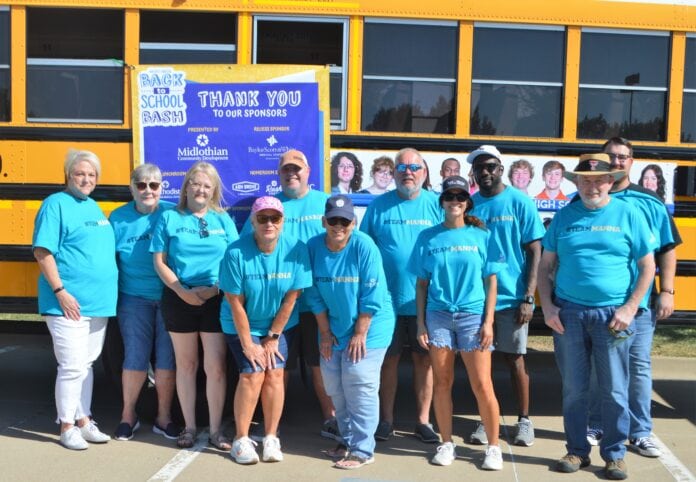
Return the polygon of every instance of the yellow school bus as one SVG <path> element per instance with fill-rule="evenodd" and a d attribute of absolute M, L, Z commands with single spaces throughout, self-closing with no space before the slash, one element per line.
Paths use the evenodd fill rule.
<path fill-rule="evenodd" d="M 464 156 L 481 144 L 495 144 L 505 155 L 575 159 L 581 153 L 598 149 L 605 139 L 619 134 L 634 142 L 634 158 L 661 166 L 671 181 L 667 195 L 684 242 L 679 248 L 674 321 L 690 320 L 696 309 L 696 249 L 696 6 L 691 2 L 604 0 L 567 0 L 563 2 L 503 0 L 442 0 L 427 3 L 411 0 L 80 0 L 0 0 L 0 312 L 36 312 L 36 281 L 38 270 L 30 249 L 34 217 L 42 199 L 63 187 L 62 159 L 69 146 L 92 150 L 102 158 L 103 173 L 94 195 L 107 213 L 129 198 L 127 184 L 133 164 L 131 93 L 132 66 L 147 64 L 298 64 L 331 66 L 331 151 L 395 152 L 406 145 L 436 155 Z"/>

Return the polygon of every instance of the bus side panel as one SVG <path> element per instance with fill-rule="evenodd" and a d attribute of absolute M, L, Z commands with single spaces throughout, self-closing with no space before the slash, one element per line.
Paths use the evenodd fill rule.
<path fill-rule="evenodd" d="M 14 297 L 33 297 L 37 296 L 37 281 L 39 274 L 38 264 L 35 262 L 0 262 L 0 292 L 3 296 Z"/>

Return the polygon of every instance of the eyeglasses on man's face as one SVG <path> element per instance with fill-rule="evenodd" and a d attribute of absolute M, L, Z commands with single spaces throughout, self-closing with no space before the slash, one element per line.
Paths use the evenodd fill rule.
<path fill-rule="evenodd" d="M 628 160 L 631 156 L 626 154 L 621 154 L 607 153 L 607 154 L 611 161 L 615 161 L 617 160 L 624 161 Z"/>
<path fill-rule="evenodd" d="M 498 169 L 502 167 L 502 164 L 496 162 L 492 162 L 490 163 L 481 163 L 474 165 L 473 170 L 480 173 L 481 172 L 486 171 L 490 173 L 495 173 Z"/>

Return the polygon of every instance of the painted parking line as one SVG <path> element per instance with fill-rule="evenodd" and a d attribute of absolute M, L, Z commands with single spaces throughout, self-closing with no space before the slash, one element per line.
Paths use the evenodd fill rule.
<path fill-rule="evenodd" d="M 190 465 L 207 446 L 208 442 L 208 430 L 203 430 L 198 435 L 194 446 L 188 449 L 182 449 L 171 459 L 155 474 L 147 482 L 167 482 L 172 481 L 189 465 Z"/>
<path fill-rule="evenodd" d="M 693 474 L 654 433 L 651 437 L 655 445 L 663 452 L 659 459 L 663 466 L 667 469 L 677 482 L 696 482 L 696 478 Z"/>

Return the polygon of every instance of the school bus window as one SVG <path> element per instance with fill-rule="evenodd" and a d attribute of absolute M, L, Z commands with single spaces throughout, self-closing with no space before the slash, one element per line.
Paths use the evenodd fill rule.
<path fill-rule="evenodd" d="M 361 125 L 364 131 L 375 131 L 435 133 L 454 133 L 458 29 L 457 22 L 424 21 L 412 22 L 383 19 L 366 19 L 364 27 L 362 114 Z"/>
<path fill-rule="evenodd" d="M 124 15 L 122 11 L 112 10 L 27 8 L 27 76 L 26 87 L 28 120 L 42 122 L 123 123 L 123 65 Z"/>
<path fill-rule="evenodd" d="M 560 137 L 561 123 L 565 32 L 563 27 L 476 23 L 474 29 L 471 116 L 471 133 L 489 135 Z"/>
<path fill-rule="evenodd" d="M 0 6 L 0 121 L 10 121 L 10 27 L 10 16 L 9 7 L 5 6 Z"/>
<path fill-rule="evenodd" d="M 668 32 L 630 31 L 587 28 L 582 31 L 581 44 L 580 79 L 577 134 L 579 138 L 604 139 L 617 135 L 634 140 L 661 141 L 665 139 L 665 128 L 670 39 Z"/>
<path fill-rule="evenodd" d="M 233 64 L 237 62 L 236 38 L 236 14 L 222 13 L 192 12 L 140 11 L 140 64 Z"/>
<path fill-rule="evenodd" d="M 254 63 L 263 64 L 295 64 L 330 65 L 330 102 L 331 128 L 343 129 L 345 124 L 346 74 L 344 68 L 347 64 L 347 42 L 348 20 L 339 18 L 282 17 L 256 16 L 254 20 Z"/>
<path fill-rule="evenodd" d="M 686 53 L 685 66 L 683 107 L 682 124 L 681 141 L 684 142 L 696 143 L 696 34 L 688 34 L 686 42 Z"/>

